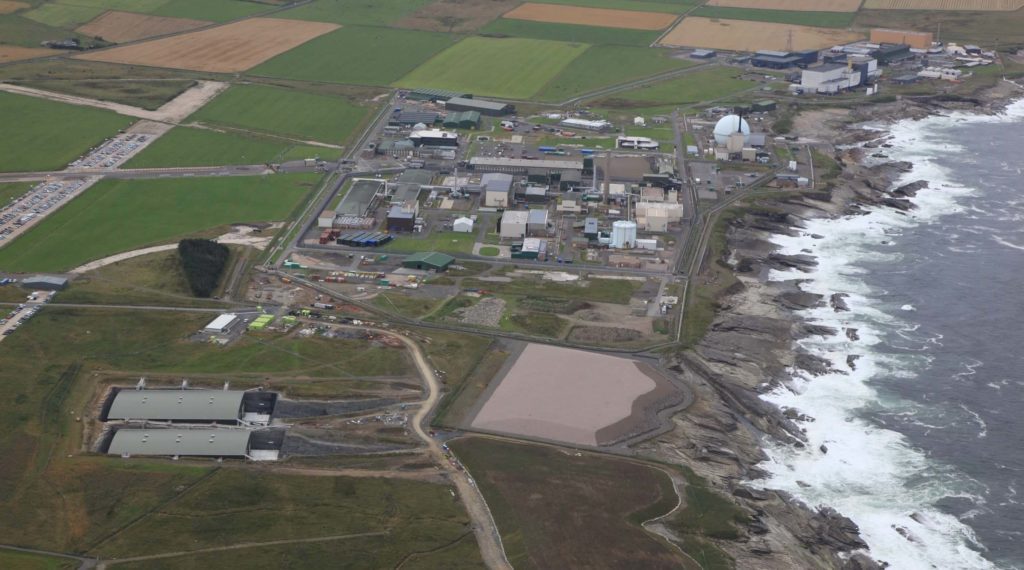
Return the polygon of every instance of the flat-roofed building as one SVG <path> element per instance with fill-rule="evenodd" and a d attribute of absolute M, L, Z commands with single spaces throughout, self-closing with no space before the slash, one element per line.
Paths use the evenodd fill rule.
<path fill-rule="evenodd" d="M 34 275 L 23 279 L 20 285 L 24 288 L 39 290 L 47 290 L 54 291 L 66 289 L 68 283 L 68 279 L 63 277 L 56 276 Z"/>
<path fill-rule="evenodd" d="M 501 208 L 509 206 L 513 180 L 513 176 L 509 174 L 499 173 L 487 173 L 482 176 L 481 181 L 484 197 L 483 202 L 485 207 L 497 207 Z"/>
<path fill-rule="evenodd" d="M 548 209 L 532 209 L 528 211 L 527 226 L 527 233 L 530 235 L 544 235 L 547 233 L 548 213 Z"/>
<path fill-rule="evenodd" d="M 516 211 L 505 211 L 502 216 L 500 222 L 500 238 L 522 238 L 526 236 L 530 212 L 525 210 L 520 210 Z"/>
<path fill-rule="evenodd" d="M 567 170 L 580 172 L 584 170 L 584 162 L 575 160 L 554 160 L 532 159 L 522 159 L 503 157 L 482 157 L 478 156 L 470 158 L 469 169 L 479 172 L 498 172 L 519 175 L 541 175 L 546 171 L 549 175 Z"/>
<path fill-rule="evenodd" d="M 503 103 L 480 99 L 461 97 L 452 97 L 445 102 L 445 109 L 452 111 L 474 111 L 483 115 L 494 116 L 504 116 L 515 112 L 515 108 L 512 104 Z"/>
<path fill-rule="evenodd" d="M 204 332 L 225 333 L 238 321 L 238 314 L 226 313 L 218 316 L 204 327 Z"/>

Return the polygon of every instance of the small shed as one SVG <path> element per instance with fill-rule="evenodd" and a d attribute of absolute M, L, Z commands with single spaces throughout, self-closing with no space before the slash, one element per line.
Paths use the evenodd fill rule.
<path fill-rule="evenodd" d="M 336 217 L 336 212 L 333 210 L 323 210 L 318 217 L 318 228 L 332 228 Z"/>
<path fill-rule="evenodd" d="M 467 217 L 460 217 L 453 222 L 453 231 L 463 233 L 471 233 L 473 230 L 474 222 L 471 218 Z"/>
<path fill-rule="evenodd" d="M 406 257 L 402 263 L 403 267 L 408 268 L 422 270 L 429 270 L 437 272 L 443 272 L 454 262 L 455 258 L 449 255 L 437 252 L 417 252 Z"/>

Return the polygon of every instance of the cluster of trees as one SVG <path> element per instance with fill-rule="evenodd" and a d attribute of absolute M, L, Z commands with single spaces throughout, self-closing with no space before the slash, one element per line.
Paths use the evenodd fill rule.
<path fill-rule="evenodd" d="M 178 249 L 185 275 L 192 293 L 197 297 L 210 297 L 217 286 L 227 264 L 230 254 L 228 247 L 210 240 L 202 239 L 186 239 L 179 242 Z"/>

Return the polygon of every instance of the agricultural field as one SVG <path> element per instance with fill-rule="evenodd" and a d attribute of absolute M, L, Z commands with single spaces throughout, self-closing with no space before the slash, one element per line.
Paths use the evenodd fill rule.
<path fill-rule="evenodd" d="M 124 81 L 99 79 L 95 80 L 82 80 L 45 79 L 41 80 L 18 81 L 19 85 L 60 93 L 126 104 L 154 111 L 196 84 L 194 80 L 160 80 L 156 81 L 138 80 L 130 80 Z"/>
<path fill-rule="evenodd" d="M 1024 0 L 866 0 L 863 7 L 865 9 L 897 10 L 948 11 L 1015 11 L 1024 8 Z"/>
<path fill-rule="evenodd" d="M 765 10 L 778 10 L 824 12 L 857 12 L 863 0 L 710 0 L 705 6 L 741 8 Z"/>
<path fill-rule="evenodd" d="M 858 27 L 869 28 L 888 28 L 933 31 L 941 24 L 943 41 L 988 45 L 994 38 L 999 38 L 1000 43 L 1011 43 L 1024 44 L 1024 13 L 1007 14 L 1003 12 L 991 11 L 981 11 L 972 13 L 914 10 L 862 10 L 856 15 L 855 23 Z"/>
<path fill-rule="evenodd" d="M 56 55 L 61 52 L 47 48 L 33 48 L 18 46 L 12 46 L 0 45 L 0 64 L 10 62 L 22 60 Z"/>
<path fill-rule="evenodd" d="M 497 523 L 509 561 L 516 568 L 581 568 L 604 569 L 631 567 L 656 569 L 667 568 L 698 570 L 699 566 L 683 556 L 672 546 L 642 528 L 644 521 L 669 513 L 679 501 L 670 478 L 661 470 L 625 460 L 588 454 L 570 454 L 560 450 L 542 446 L 512 443 L 470 437 L 451 441 L 450 446 L 477 482 Z"/>
<path fill-rule="evenodd" d="M 432 1 L 430 0 L 315 0 L 310 3 L 278 13 L 276 17 L 352 25 L 386 26 L 428 4 Z"/>
<path fill-rule="evenodd" d="M 90 36 L 101 37 L 105 40 L 118 43 L 130 42 L 150 37 L 186 31 L 204 26 L 212 23 L 208 21 L 147 15 L 128 12 L 110 11 L 103 14 L 77 29 L 78 32 Z"/>
<path fill-rule="evenodd" d="M 103 13 L 103 8 L 88 6 L 81 6 L 54 2 L 42 5 L 23 14 L 26 18 L 45 25 L 57 27 L 74 27 L 90 20 Z"/>
<path fill-rule="evenodd" d="M 455 2 L 448 0 L 435 0 L 394 23 L 398 27 L 440 32 L 466 34 L 471 33 L 517 6 L 521 0 L 462 0 Z"/>
<path fill-rule="evenodd" d="M 39 171 L 61 169 L 85 152 L 130 124 L 132 119 L 104 110 L 77 106 L 8 93 L 0 93 L 0 106 L 4 111 L 4 136 L 0 138 L 0 171 Z"/>
<path fill-rule="evenodd" d="M 526 3 L 504 14 L 504 18 L 542 22 L 643 30 L 663 30 L 674 22 L 677 17 L 673 14 L 654 12 L 644 12 L 633 10 L 618 10 L 602 8 L 594 8 L 552 4 Z"/>
<path fill-rule="evenodd" d="M 855 12 L 827 11 L 818 12 L 810 11 L 792 11 L 707 6 L 696 9 L 690 14 L 694 17 L 727 20 L 746 20 L 805 26 L 813 26 L 831 28 L 845 28 L 850 26 L 855 16 Z"/>
<path fill-rule="evenodd" d="M 367 121 L 368 108 L 354 104 L 349 100 L 344 98 L 305 93 L 291 89 L 256 85 L 235 85 L 191 116 L 188 120 L 217 125 L 221 125 L 327 143 L 341 144 L 348 140 L 355 131 Z"/>
<path fill-rule="evenodd" d="M 155 16 L 162 16 L 202 20 L 208 20 L 216 22 L 224 22 L 254 15 L 275 8 L 271 2 L 258 2 L 246 0 L 169 0 L 149 13 Z"/>
<path fill-rule="evenodd" d="M 741 20 L 722 20 L 697 17 L 687 17 L 668 33 L 661 41 L 662 45 L 674 47 L 696 47 L 737 51 L 818 49 L 863 39 L 863 34 L 841 30 L 816 27 Z"/>
<path fill-rule="evenodd" d="M 661 32 L 655 31 L 636 30 L 567 24 L 551 23 L 499 18 L 483 27 L 479 32 L 491 36 L 500 37 L 504 36 L 550 40 L 597 45 L 617 45 L 641 47 L 645 48 L 657 39 Z"/>
<path fill-rule="evenodd" d="M 285 220 L 300 202 L 310 192 L 318 176 L 304 175 L 276 175 L 257 178 L 239 177 L 101 181 L 65 206 L 49 216 L 18 239 L 0 250 L 0 267 L 12 271 L 65 271 L 89 261 L 121 252 L 173 241 L 233 223 Z"/>
<path fill-rule="evenodd" d="M 593 46 L 568 65 L 537 94 L 537 98 L 543 101 L 560 101 L 607 86 L 644 78 L 668 71 L 690 67 L 696 64 L 691 60 L 686 60 L 671 57 L 669 50 L 647 48 L 616 46 Z"/>
<path fill-rule="evenodd" d="M 542 40 L 512 38 L 498 39 L 494 38 L 470 37 L 434 57 L 396 83 L 404 87 L 429 87 L 464 91 L 473 94 L 525 99 L 535 94 L 575 59 L 586 51 L 589 45 Z"/>
<path fill-rule="evenodd" d="M 7 14 L 0 14 L 0 36 L 3 40 L 3 46 L 18 46 L 36 48 L 40 47 L 41 42 L 57 39 L 66 39 L 75 38 L 88 45 L 92 39 L 66 29 L 58 28 L 35 21 L 25 16 L 26 12 L 18 12 Z M 52 49 L 54 54 L 62 53 Z"/>
<path fill-rule="evenodd" d="M 30 8 L 31 4 L 24 2 L 13 0 L 0 0 L 0 15 L 12 13 L 26 8 Z"/>
<path fill-rule="evenodd" d="M 233 132 L 222 132 L 213 130 L 187 127 L 175 127 L 126 163 L 125 168 L 148 168 L 194 166 L 208 166 L 275 163 L 318 156 L 325 159 L 333 159 L 341 153 L 338 149 L 297 144 L 291 141 Z"/>
<path fill-rule="evenodd" d="M 452 45 L 455 39 L 445 34 L 374 27 L 349 26 L 322 36 L 284 54 L 278 56 L 251 70 L 252 75 L 311 81 L 363 85 L 389 85 L 403 77 L 435 54 Z M 331 54 L 326 59 L 322 54 Z"/>
<path fill-rule="evenodd" d="M 400 236 L 378 249 L 382 251 L 393 252 L 435 251 L 453 254 L 467 254 L 471 252 L 476 239 L 475 234 L 451 232 L 431 232 L 428 237 Z"/>
<path fill-rule="evenodd" d="M 703 0 L 544 0 L 544 3 L 607 9 L 658 12 L 666 12 L 680 14 L 685 13 L 694 6 L 700 4 Z"/>
<path fill-rule="evenodd" d="M 0 550 L 0 567 L 15 570 L 71 570 L 79 566 L 79 562 L 75 560 L 67 558 L 61 558 L 15 551 L 4 550 Z"/>
<path fill-rule="evenodd" d="M 333 24 L 269 18 L 252 18 L 223 26 L 77 56 L 84 60 L 214 72 L 241 72 L 301 45 L 317 37 L 337 29 L 337 25 Z"/>

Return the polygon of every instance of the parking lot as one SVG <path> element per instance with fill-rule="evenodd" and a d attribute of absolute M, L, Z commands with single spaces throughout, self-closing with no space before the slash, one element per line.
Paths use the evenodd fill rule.
<path fill-rule="evenodd" d="M 21 197 L 0 208 L 0 241 L 12 239 L 32 225 L 95 182 L 98 178 L 91 177 L 86 179 L 45 182 L 36 185 Z"/>
<path fill-rule="evenodd" d="M 17 328 L 37 313 L 40 309 L 52 296 L 52 292 L 39 291 L 27 295 L 28 299 L 26 303 L 20 304 L 2 317 L 0 317 L 0 342 L 8 336 L 14 332 Z"/>
<path fill-rule="evenodd" d="M 67 166 L 69 170 L 107 170 L 116 168 L 123 164 L 142 150 L 160 136 L 169 130 L 170 126 L 149 121 L 140 121 L 123 133 L 106 141 L 83 157 L 74 161 Z"/>

